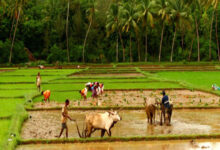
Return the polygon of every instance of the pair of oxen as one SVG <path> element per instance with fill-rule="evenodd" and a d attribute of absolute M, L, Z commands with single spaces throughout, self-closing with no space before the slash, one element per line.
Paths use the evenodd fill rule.
<path fill-rule="evenodd" d="M 110 135 L 111 137 L 111 130 L 118 121 L 122 120 L 123 119 L 119 116 L 118 112 L 122 110 L 123 109 L 119 109 L 119 111 L 112 111 L 114 110 L 103 112 L 105 113 L 95 113 L 87 114 L 85 118 L 85 130 L 83 124 L 83 129 L 81 133 L 80 134 L 79 128 L 77 123 L 76 121 L 76 125 L 79 137 L 83 138 L 90 137 L 91 137 L 91 134 L 97 130 L 101 130 L 101 137 L 103 137 L 106 131 L 109 137 Z M 148 121 L 148 123 L 153 124 L 153 122 L 156 123 L 155 119 L 156 115 L 156 110 L 159 109 L 159 107 L 158 105 L 160 104 L 160 110 L 161 110 L 160 117 L 160 125 L 164 124 L 162 123 L 170 124 L 171 120 L 172 112 L 173 105 L 171 103 L 169 108 L 165 108 L 163 104 L 158 103 L 150 103 L 146 101 L 145 104 L 145 110 L 147 115 Z"/>

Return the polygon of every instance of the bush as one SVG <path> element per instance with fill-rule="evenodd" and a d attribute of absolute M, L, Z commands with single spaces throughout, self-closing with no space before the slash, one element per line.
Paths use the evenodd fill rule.
<path fill-rule="evenodd" d="M 56 46 L 56 44 L 54 44 L 50 49 L 50 53 L 47 58 L 47 60 L 49 63 L 53 63 L 57 61 L 58 61 L 62 62 L 67 61 L 66 51 L 63 50 Z"/>
<path fill-rule="evenodd" d="M 81 61 L 82 55 L 83 46 L 82 45 L 78 45 L 70 44 L 70 48 L 69 46 L 70 50 L 70 58 L 71 62 L 77 62 Z"/>
<path fill-rule="evenodd" d="M 26 62 L 28 61 L 28 57 L 26 52 L 25 50 L 24 43 L 21 41 L 17 41 L 14 43 L 14 47 L 12 53 L 12 63 L 17 63 Z M 11 41 L 7 39 L 5 42 L 1 41 L 0 42 L 0 53 L 1 51 L 0 59 L 0 63 L 7 63 L 9 61 L 9 57 L 11 46 Z"/>

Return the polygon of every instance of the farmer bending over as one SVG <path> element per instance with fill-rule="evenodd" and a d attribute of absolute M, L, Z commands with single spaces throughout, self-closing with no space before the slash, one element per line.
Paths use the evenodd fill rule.
<path fill-rule="evenodd" d="M 41 81 L 40 72 L 38 72 L 36 79 L 36 83 L 38 91 L 40 92 Z"/>
<path fill-rule="evenodd" d="M 85 101 L 87 98 L 87 88 L 85 88 L 79 91 L 79 92 L 81 95 L 82 98 L 83 96 Z"/>
<path fill-rule="evenodd" d="M 47 91 L 42 91 L 41 94 L 42 95 L 44 96 L 44 102 L 49 101 L 47 102 L 51 101 L 49 100 L 51 92 L 49 91 L 51 90 L 45 90 Z"/>
<path fill-rule="evenodd" d="M 62 109 L 61 124 L 61 130 L 59 136 L 55 136 L 59 138 L 60 138 L 60 137 L 62 134 L 64 130 L 65 128 L 66 130 L 66 138 L 68 138 L 68 132 L 67 121 L 68 119 L 72 121 L 76 121 L 75 120 L 70 118 L 68 114 L 68 109 L 69 101 L 70 100 L 66 99 L 64 107 Z"/>

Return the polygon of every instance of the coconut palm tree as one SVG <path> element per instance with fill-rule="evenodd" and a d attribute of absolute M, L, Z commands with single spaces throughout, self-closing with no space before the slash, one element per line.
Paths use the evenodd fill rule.
<path fill-rule="evenodd" d="M 89 20 L 89 24 L 85 37 L 83 46 L 83 50 L 82 54 L 83 58 L 83 62 L 85 62 L 85 49 L 86 43 L 90 29 L 94 19 L 96 9 L 95 8 L 95 0 L 86 0 L 87 8 L 86 12 L 88 20 Z"/>
<path fill-rule="evenodd" d="M 199 37 L 200 39 L 199 34 L 199 29 L 200 19 L 202 14 L 204 2 L 203 0 L 193 0 L 191 6 L 191 13 L 193 17 L 195 24 L 195 28 L 197 37 L 197 41 L 198 55 L 198 63 L 200 60 L 200 44 Z"/>
<path fill-rule="evenodd" d="M 210 34 L 209 39 L 210 37 L 209 42 L 209 60 L 211 60 L 211 53 L 212 49 L 211 51 L 212 32 L 214 19 L 215 13 L 218 5 L 218 1 L 220 0 L 206 0 L 205 3 L 205 8 L 208 9 L 213 9 L 212 14 L 210 28 Z"/>
<path fill-rule="evenodd" d="M 22 13 L 22 9 L 25 4 L 26 4 L 28 0 L 17 0 L 13 3 L 15 3 L 15 14 L 16 22 L 14 31 L 13 36 L 12 42 L 10 50 L 9 61 L 10 64 L 12 60 L 12 55 L 14 43 L 16 34 L 17 28 L 21 13 Z"/>
<path fill-rule="evenodd" d="M 160 19 L 162 23 L 161 39 L 160 42 L 159 56 L 158 59 L 159 63 L 161 60 L 161 53 L 162 49 L 163 37 L 165 25 L 165 23 L 169 18 L 169 14 L 167 6 L 168 4 L 166 0 L 153 0 L 152 3 L 152 8 L 153 10 L 151 11 L 155 12 Z"/>
<path fill-rule="evenodd" d="M 180 29 L 181 26 L 179 25 L 184 24 L 189 26 L 190 22 L 189 24 L 189 19 L 190 17 L 188 13 L 189 11 L 188 6 L 183 2 L 185 1 L 179 0 L 168 0 L 168 4 L 169 14 L 170 12 L 169 16 L 172 21 L 174 25 L 174 34 L 172 44 L 172 49 L 171 51 L 170 62 L 174 61 L 173 60 L 173 54 L 175 41 L 177 29 Z"/>
<path fill-rule="evenodd" d="M 137 9 L 136 5 L 134 1 L 130 1 L 132 2 L 125 2 L 120 8 L 120 20 L 121 20 L 123 25 L 122 30 L 124 32 L 129 33 L 130 39 L 129 46 L 130 44 L 130 62 L 134 61 L 133 60 L 132 58 L 131 41 L 132 31 L 134 31 L 136 35 L 138 46 L 138 58 L 139 62 L 141 60 L 140 53 L 140 48 L 139 44 L 138 32 L 139 28 L 137 24 L 137 21 L 140 16 L 140 12 L 137 11 Z"/>
<path fill-rule="evenodd" d="M 107 12 L 107 22 L 106 27 L 107 31 L 107 35 L 108 37 L 111 33 L 115 33 L 117 34 L 116 41 L 116 62 L 118 62 L 119 61 L 118 56 L 118 45 L 119 31 L 120 33 L 119 26 L 119 21 L 118 17 L 119 13 L 119 7 L 118 9 L 119 5 L 117 1 L 116 2 L 111 4 L 110 8 Z M 124 59 L 124 54 L 125 48 L 124 50 L 123 40 L 120 41 L 122 41 L 123 53 L 123 57 Z"/>
<path fill-rule="evenodd" d="M 154 19 L 153 20 L 153 15 L 151 11 L 151 0 L 139 0 L 138 2 L 138 6 L 137 7 L 139 12 L 140 10 L 141 18 L 141 19 L 143 23 L 143 25 L 145 29 L 145 62 L 147 62 L 148 50 L 148 29 L 149 23 L 151 27 L 153 27 Z"/>
<path fill-rule="evenodd" d="M 67 9 L 66 22 L 66 39 L 67 53 L 67 58 L 69 63 L 70 61 L 69 48 L 69 38 L 68 34 L 69 32 L 68 28 L 69 24 L 69 14 L 70 0 L 67 0 Z"/>

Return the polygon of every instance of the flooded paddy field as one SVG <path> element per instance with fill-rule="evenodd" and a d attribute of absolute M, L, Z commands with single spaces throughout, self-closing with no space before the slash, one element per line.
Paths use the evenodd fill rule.
<path fill-rule="evenodd" d="M 81 100 L 82 101 L 74 101 L 70 103 L 70 107 L 81 106 L 144 106 L 145 100 L 150 101 L 160 100 L 162 98 L 161 91 L 162 90 L 113 90 L 109 91 L 106 91 L 96 99 L 89 98 L 85 101 Z M 202 106 L 206 105 L 211 106 L 215 106 L 219 104 L 220 100 L 219 96 L 205 92 L 200 91 L 180 90 L 166 90 L 166 92 L 172 102 L 174 106 L 181 106 L 179 107 L 186 106 Z M 44 106 L 40 103 L 36 103 L 34 104 L 34 108 L 46 108 L 62 106 L 64 104 L 56 102 L 55 102 L 51 102 L 48 104 L 47 102 Z"/>
<path fill-rule="evenodd" d="M 115 142 L 107 143 L 109 142 L 99 143 L 81 143 L 61 144 L 44 144 L 26 145 L 22 145 L 18 146 L 16 150 L 70 150 L 74 149 L 81 150 L 145 150 L 149 149 L 156 150 L 219 150 L 220 148 L 220 140 L 199 140 L 193 141 L 189 140 L 175 141 L 170 140 L 172 141 L 146 141 L 126 142 Z"/>
<path fill-rule="evenodd" d="M 112 129 L 112 136 L 117 137 L 141 136 L 158 135 L 181 135 L 204 134 L 209 134 L 220 133 L 220 109 L 192 109 L 194 110 L 186 109 L 181 110 L 174 110 L 172 119 L 171 126 L 159 126 L 159 115 L 157 111 L 156 118 L 157 121 L 155 125 L 148 125 L 147 120 L 144 110 L 134 111 L 128 110 L 119 112 L 119 114 L 122 118 L 122 121 L 119 121 Z M 31 111 L 29 113 L 30 117 L 23 125 L 21 133 L 21 139 L 55 139 L 55 136 L 59 134 L 61 127 L 61 111 Z M 77 120 L 81 131 L 82 130 L 85 117 L 85 115 L 90 113 L 97 112 L 104 112 L 102 111 L 69 111 L 69 115 L 73 118 Z M 75 123 L 68 121 L 69 133 L 69 137 L 78 137 Z M 101 133 L 97 130 L 91 137 L 99 137 Z"/>

